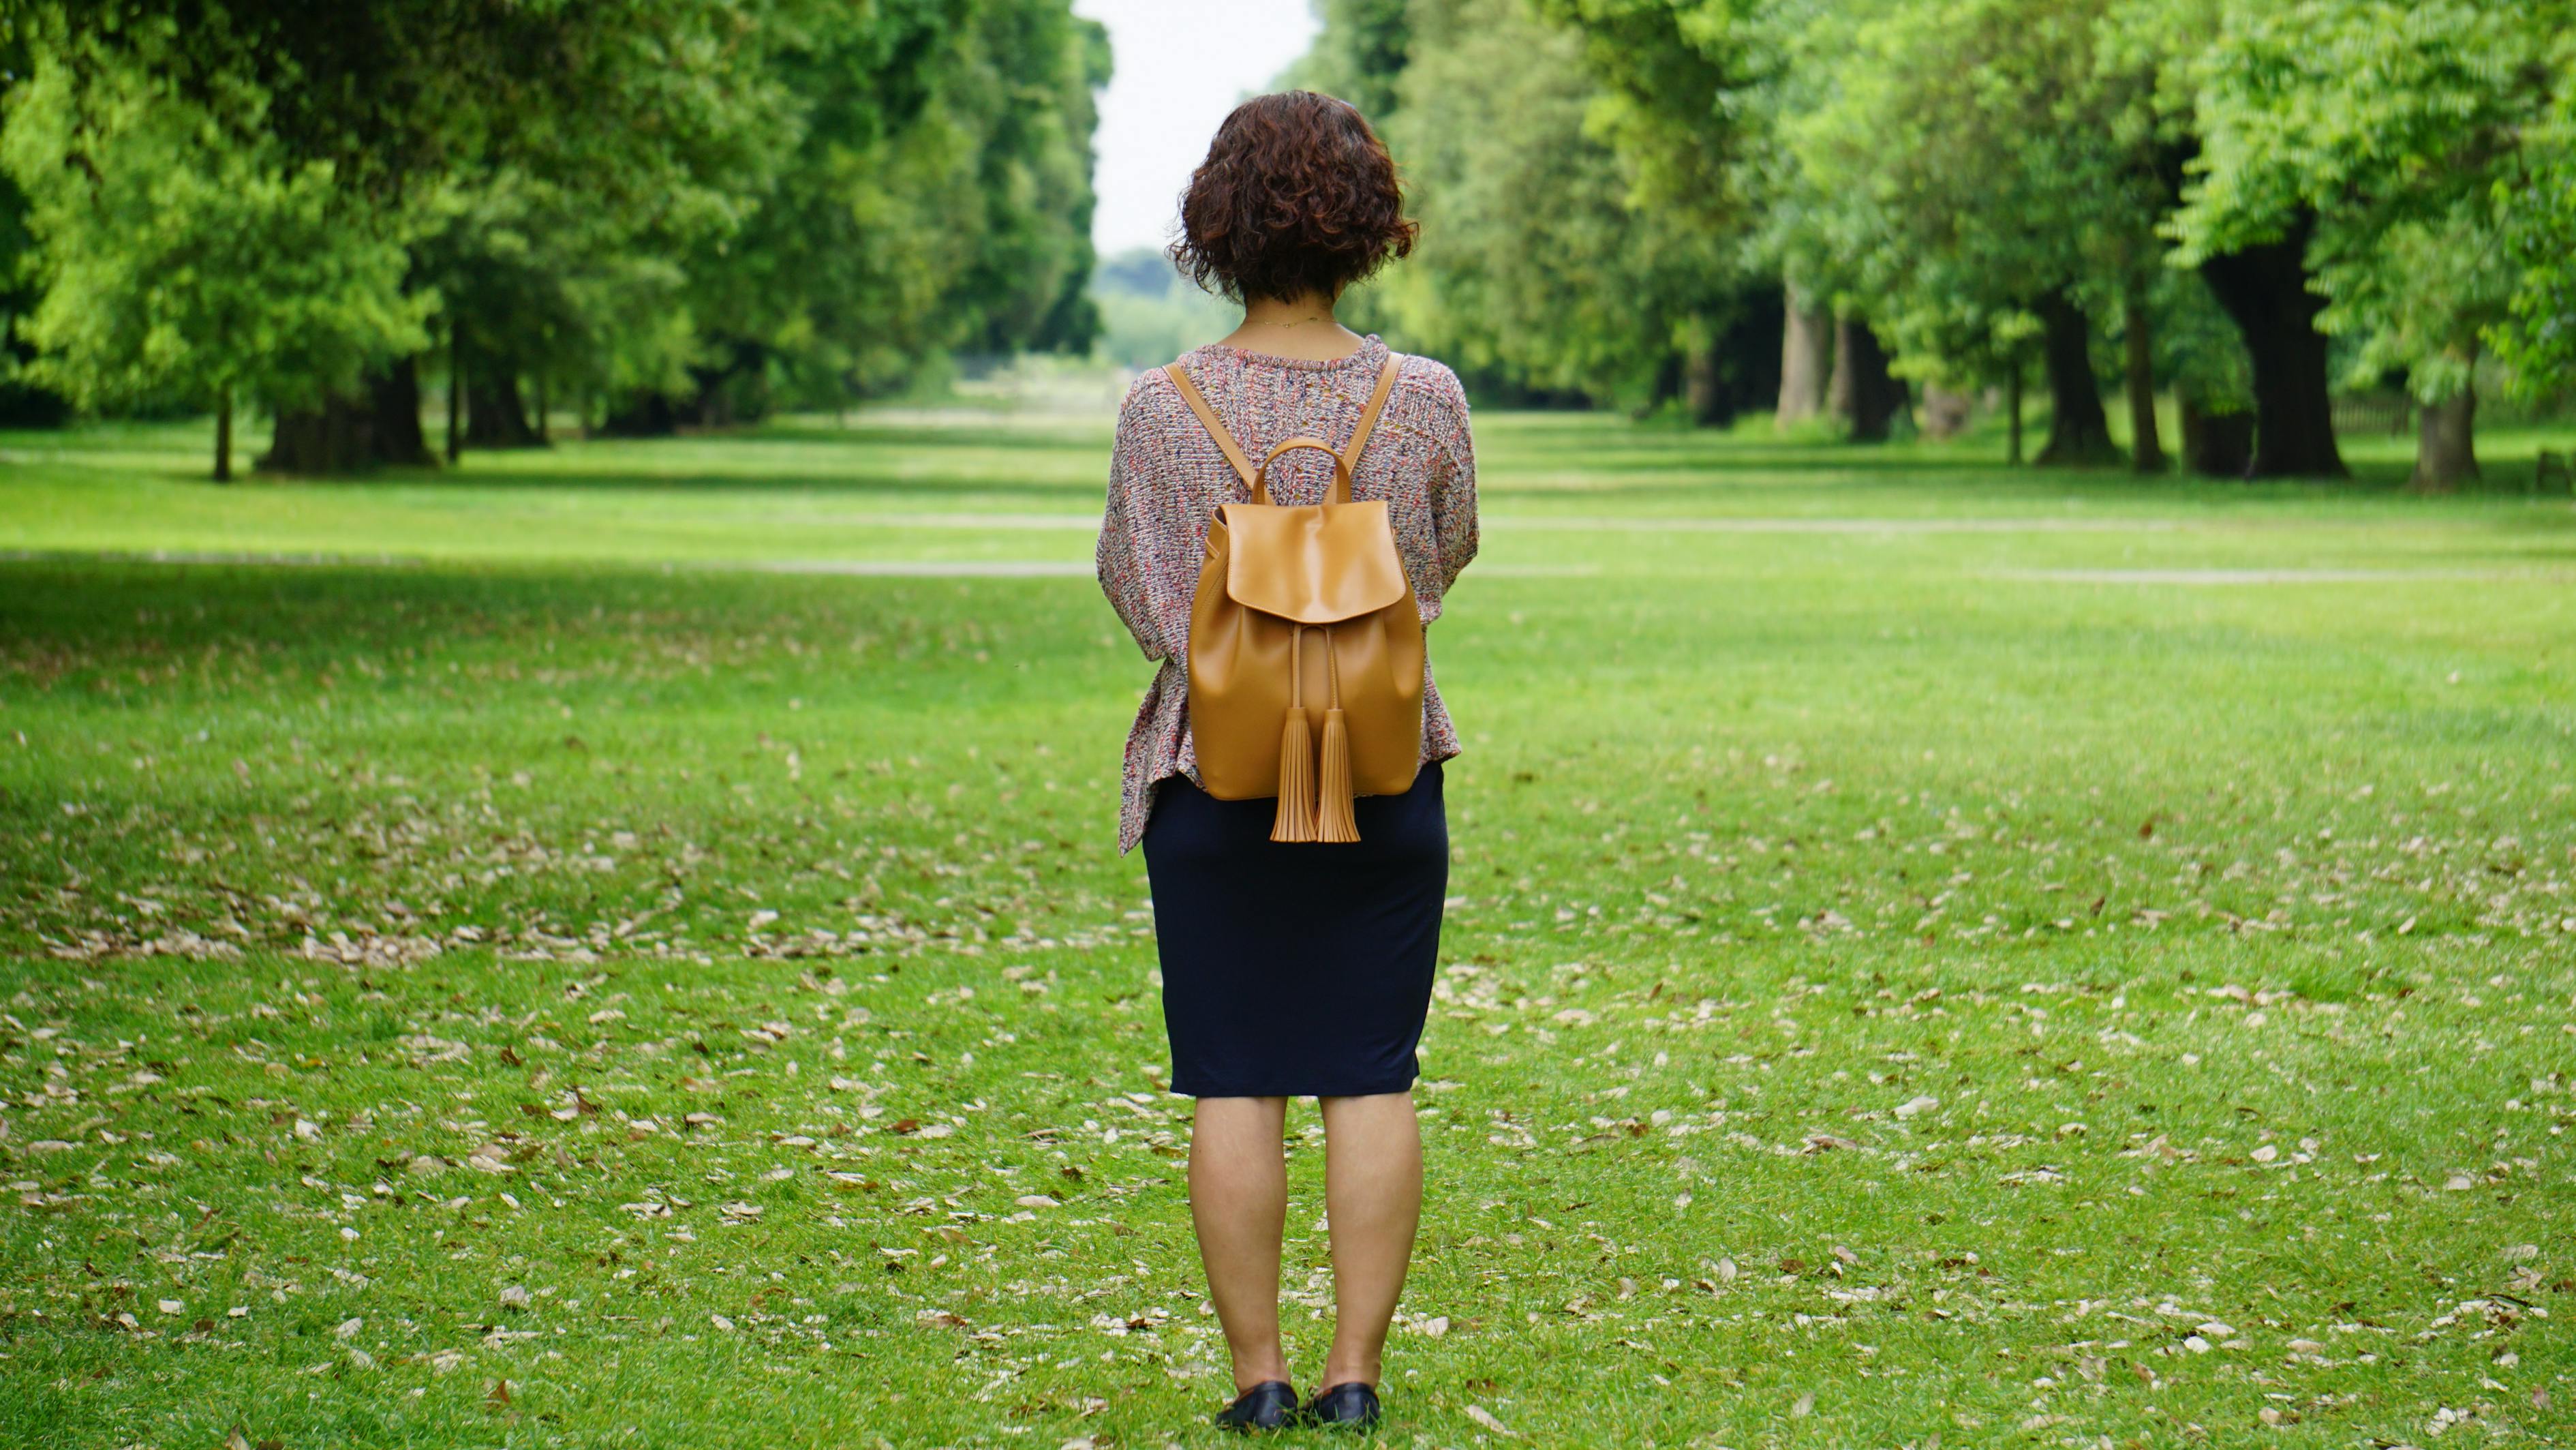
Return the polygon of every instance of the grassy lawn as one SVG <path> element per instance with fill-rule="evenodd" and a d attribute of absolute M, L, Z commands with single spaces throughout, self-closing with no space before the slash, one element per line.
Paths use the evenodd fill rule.
<path fill-rule="evenodd" d="M 0 1443 L 53 1446 L 473 1445 L 1153 1447 L 1200 1444 L 1228 1388 L 1182 1196 L 1188 1103 L 1169 1096 L 1141 860 L 1114 853 L 1115 770 L 1146 669 L 1087 576 L 1109 431 L 1096 416 L 910 413 L 647 444 L 601 442 L 363 483 L 204 485 L 200 426 L 0 436 Z M 1420 1092 L 1433 1202 L 1387 1374 L 1390 1446 L 2328 1446 L 2576 1444 L 2576 513 L 2564 498 L 2404 496 L 2402 441 L 2363 442 L 2358 485 L 2263 487 L 1999 470 L 1990 439 L 1863 452 L 1565 416 L 1480 417 L 1487 540 L 1432 641 L 1469 752 L 1452 765 L 1453 895 Z M 1318 1129 L 1293 1111 L 1289 1333 L 1303 1388 L 1329 1335 Z M 2502 475 L 2566 435 L 2485 439 Z"/>

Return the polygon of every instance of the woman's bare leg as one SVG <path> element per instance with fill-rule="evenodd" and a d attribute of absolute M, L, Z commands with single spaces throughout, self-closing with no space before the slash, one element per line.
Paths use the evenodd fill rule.
<path fill-rule="evenodd" d="M 1318 1391 L 1352 1381 L 1378 1385 L 1384 1344 L 1406 1275 L 1419 1221 L 1423 1172 L 1419 1128 L 1410 1092 L 1321 1099 L 1327 1146 L 1327 1205 L 1335 1286 L 1336 1326 L 1332 1349 Z"/>
<path fill-rule="evenodd" d="M 1283 1138 L 1284 1097 L 1199 1098 L 1196 1107 L 1188 1169 L 1192 1215 L 1212 1300 L 1228 1343 L 1237 1393 L 1267 1381 L 1289 1379 L 1282 1350 L 1279 1325 L 1279 1280 L 1287 1191 Z"/>

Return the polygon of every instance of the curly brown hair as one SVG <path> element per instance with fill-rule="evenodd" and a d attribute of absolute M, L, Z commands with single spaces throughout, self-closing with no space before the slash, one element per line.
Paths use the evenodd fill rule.
<path fill-rule="evenodd" d="M 1409 255 L 1419 227 L 1405 216 L 1396 169 L 1386 148 L 1359 112 L 1342 100 L 1303 90 L 1259 96 L 1240 105 L 1225 119 L 1181 199 L 1181 238 L 1168 249 L 1174 264 L 1197 284 L 1240 303 L 1254 297 L 1287 300 L 1312 291 L 1331 297 L 1375 272 L 1388 258 Z"/>

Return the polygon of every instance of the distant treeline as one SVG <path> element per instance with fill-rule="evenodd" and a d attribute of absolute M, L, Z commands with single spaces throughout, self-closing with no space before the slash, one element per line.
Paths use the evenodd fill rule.
<path fill-rule="evenodd" d="M 1109 77 L 1106 33 L 1058 0 L 24 0 L 0 11 L 0 412 L 41 423 L 68 403 L 95 410 L 215 409 L 226 435 L 235 410 L 264 409 L 277 419 L 269 467 L 313 473 L 432 459 L 421 420 L 424 383 L 446 383 L 458 444 L 507 448 L 540 442 L 547 409 L 575 405 L 586 424 L 641 433 L 756 416 L 778 405 L 828 405 L 901 386 L 952 351 L 1088 350 L 1099 324 L 1089 294 L 1093 94 Z"/>
<path fill-rule="evenodd" d="M 2018 410 L 2025 378 L 2045 385 L 2052 401 L 2042 463 L 2116 459 L 2100 384 L 2120 380 L 2138 468 L 2166 467 L 2154 399 L 2178 397 L 2187 461 L 2214 474 L 2341 475 L 2331 401 L 2338 388 L 2401 389 L 2421 405 L 2418 485 L 2449 488 L 2476 474 L 2472 432 L 2479 393 L 2553 394 L 2576 383 L 2576 0 L 1394 0 L 1322 0 L 1324 33 L 1288 80 L 1344 96 L 1378 120 L 1406 172 L 1425 237 L 1415 259 L 1371 290 L 1360 319 L 1448 357 L 1489 394 L 1684 408 L 1704 422 L 1771 407 L 1785 425 L 1823 415 L 1854 439 L 1880 438 L 1907 413 L 1938 429 L 1988 391 Z"/>

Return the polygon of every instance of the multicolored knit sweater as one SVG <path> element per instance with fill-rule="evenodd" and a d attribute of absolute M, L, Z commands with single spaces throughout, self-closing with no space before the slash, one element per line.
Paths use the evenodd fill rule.
<path fill-rule="evenodd" d="M 1187 651 L 1191 609 L 1210 522 L 1219 504 L 1248 501 L 1249 491 L 1162 371 L 1154 368 L 1137 377 L 1122 405 L 1096 557 L 1100 585 L 1146 656 L 1161 662 L 1126 742 L 1118 845 L 1123 854 L 1142 839 L 1158 782 L 1177 774 L 1199 783 L 1187 722 Z M 1429 358 L 1404 356 L 1397 381 L 1353 476 L 1354 499 L 1384 499 L 1424 624 L 1439 618 L 1445 592 L 1477 552 L 1479 540 L 1474 458 L 1466 399 L 1452 370 Z M 1179 360 L 1243 451 L 1256 460 L 1280 439 L 1305 433 L 1340 447 L 1353 431 L 1390 349 L 1372 333 L 1354 353 L 1332 361 L 1280 358 L 1215 343 L 1192 350 Z M 1272 499 L 1285 505 L 1321 502 L 1331 481 L 1331 462 L 1312 450 L 1298 450 L 1271 465 Z M 1430 674 L 1426 656 L 1422 759 L 1442 760 L 1461 752 L 1457 734 Z"/>

